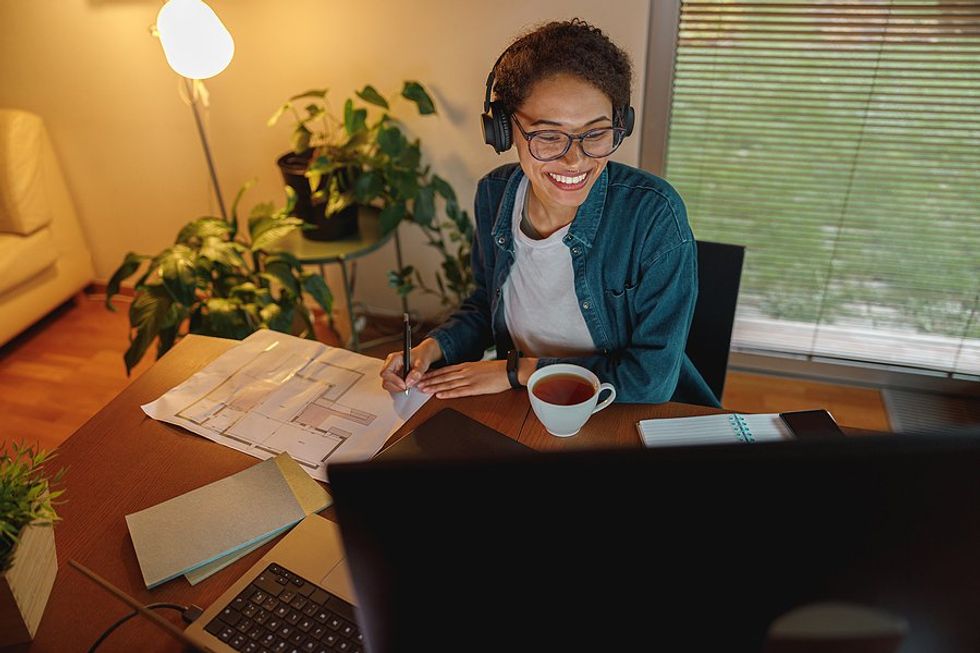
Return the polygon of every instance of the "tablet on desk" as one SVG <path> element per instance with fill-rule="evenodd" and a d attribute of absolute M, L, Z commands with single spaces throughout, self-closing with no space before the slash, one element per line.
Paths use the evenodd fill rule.
<path fill-rule="evenodd" d="M 377 454 L 372 460 L 434 459 L 482 457 L 488 456 L 529 453 L 533 450 L 502 433 L 454 409 L 444 408 L 412 431 Z"/>

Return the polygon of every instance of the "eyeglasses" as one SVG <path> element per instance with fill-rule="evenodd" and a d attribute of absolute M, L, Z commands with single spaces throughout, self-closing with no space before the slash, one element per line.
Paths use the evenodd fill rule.
<path fill-rule="evenodd" d="M 527 133 L 515 116 L 514 121 L 522 135 L 526 139 L 531 155 L 536 159 L 543 162 L 558 160 L 565 156 L 575 140 L 579 142 L 583 153 L 589 158 L 604 158 L 616 151 L 623 140 L 625 129 L 617 127 L 606 127 L 594 129 L 578 134 L 571 134 L 558 130 L 541 130 Z"/>

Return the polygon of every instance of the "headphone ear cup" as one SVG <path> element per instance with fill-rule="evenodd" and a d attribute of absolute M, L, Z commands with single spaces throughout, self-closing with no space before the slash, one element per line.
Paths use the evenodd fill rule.
<path fill-rule="evenodd" d="M 512 127 L 509 115 L 505 111 L 498 112 L 494 111 L 494 119 L 500 136 L 499 141 L 500 146 L 496 151 L 501 152 L 509 150 L 512 145 L 513 140 L 512 135 Z"/>
<path fill-rule="evenodd" d="M 635 113 L 632 106 L 628 106 L 624 114 L 623 126 L 625 130 L 624 134 L 624 138 L 629 136 L 633 133 L 635 118 Z"/>
<path fill-rule="evenodd" d="M 485 142 L 493 147 L 498 154 L 508 150 L 512 144 L 512 133 L 509 115 L 506 113 L 498 102 L 491 102 L 489 112 L 482 115 Z"/>

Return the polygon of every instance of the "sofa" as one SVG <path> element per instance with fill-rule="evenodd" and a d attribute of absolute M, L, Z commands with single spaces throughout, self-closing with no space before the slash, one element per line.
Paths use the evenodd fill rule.
<path fill-rule="evenodd" d="M 36 115 L 22 110 L 0 109 L 0 345 L 4 344 L 87 285 L 94 276 L 91 256 L 43 121 Z"/>

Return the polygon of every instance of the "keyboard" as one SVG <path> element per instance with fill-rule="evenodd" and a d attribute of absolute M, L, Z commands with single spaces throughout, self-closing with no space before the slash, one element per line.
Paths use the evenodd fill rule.
<path fill-rule="evenodd" d="M 234 599 L 213 619 L 205 626 L 205 630 L 235 650 L 250 653 L 362 653 L 363 641 L 357 624 L 354 606 L 311 582 L 277 564 L 270 564 Z"/>

